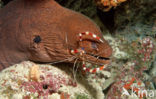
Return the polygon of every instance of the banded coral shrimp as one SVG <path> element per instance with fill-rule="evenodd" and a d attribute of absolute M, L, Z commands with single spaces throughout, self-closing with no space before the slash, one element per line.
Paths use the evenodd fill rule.
<path fill-rule="evenodd" d="M 98 71 L 102 70 L 107 67 L 108 64 L 104 65 L 101 66 L 93 69 L 91 68 L 87 68 L 86 65 L 85 59 L 83 55 L 84 54 L 88 54 L 92 56 L 97 58 L 97 60 L 101 58 L 101 59 L 108 60 L 110 59 L 106 57 L 101 57 L 97 55 L 104 53 L 103 52 L 103 51 L 97 54 L 87 53 L 84 48 L 80 48 L 82 49 L 74 49 L 76 50 L 73 49 L 69 51 L 74 55 L 79 55 L 77 56 L 82 57 L 82 67 L 85 72 L 94 73 L 98 72 Z M 83 33 L 79 33 L 79 39 L 81 43 L 83 39 L 82 38 L 83 35 L 91 36 L 91 37 L 96 39 L 97 40 L 101 42 L 99 43 L 103 43 L 103 41 L 104 40 L 100 39 L 101 38 L 96 35 L 92 33 L 88 32 L 81 32 Z M 98 46 L 94 43 L 92 43 L 92 48 L 96 50 L 100 50 L 96 47 Z M 95 64 L 97 63 L 95 62 L 94 62 Z M 108 50 L 103 50 L 106 51 Z M 93 63 L 92 61 L 91 63 Z"/>
<path fill-rule="evenodd" d="M 101 71 L 107 67 L 109 67 L 108 65 L 110 62 L 110 57 L 109 59 L 111 52 L 112 54 L 112 50 L 107 41 L 106 41 L 95 34 L 90 32 L 82 32 L 77 34 L 77 39 L 78 47 L 75 49 L 70 47 L 70 42 L 69 42 L 67 33 L 64 33 L 64 35 L 65 39 L 64 39 L 67 46 L 66 48 L 69 53 L 71 53 L 71 57 L 66 57 L 65 59 L 56 61 L 57 62 L 51 62 L 48 64 L 67 63 L 72 63 L 72 72 L 74 79 L 76 78 L 76 74 L 79 69 L 83 71 L 81 72 L 85 74 L 90 74 L 96 73 L 100 71 Z"/>
<path fill-rule="evenodd" d="M 111 51 L 110 50 L 109 48 L 99 52 L 100 53 L 90 53 L 84 50 L 86 49 L 83 47 L 76 49 L 71 49 L 69 50 L 72 55 L 76 56 L 76 57 L 73 68 L 73 75 L 75 80 L 76 77 L 77 69 L 80 67 L 80 68 L 84 74 L 91 73 L 91 74 L 96 73 L 103 70 L 104 69 L 109 65 L 107 63 L 103 65 L 100 64 L 101 65 L 99 68 L 98 64 L 99 65 L 99 63 L 95 61 L 91 61 L 88 56 L 85 56 L 85 54 L 88 54 L 92 56 L 92 57 L 96 57 L 97 60 L 101 60 L 100 59 L 108 61 L 106 60 L 110 60 L 110 58 L 105 57 L 101 57 L 100 54 L 104 54 L 102 53 L 109 51 L 107 50 Z M 86 39 L 84 38 L 82 37 L 84 36 L 89 36 L 98 41 L 99 41 L 98 43 L 104 43 L 104 41 L 99 37 L 95 34 L 90 32 L 81 32 L 83 33 L 79 33 L 78 38 L 79 38 L 79 42 L 83 43 L 81 42 Z M 93 50 L 97 50 L 97 51 L 99 50 L 96 44 L 97 43 L 92 42 L 92 44 L 91 45 Z M 76 67 L 76 65 L 76 64 L 78 61 L 79 59 L 81 63 L 78 65 L 82 65 L 83 66 L 78 66 Z M 88 66 L 86 66 L 89 62 L 90 65 Z M 89 67 L 92 66 L 93 66 L 94 63 L 94 69 L 93 67 Z M 75 72 L 74 70 L 75 66 L 76 68 Z"/>

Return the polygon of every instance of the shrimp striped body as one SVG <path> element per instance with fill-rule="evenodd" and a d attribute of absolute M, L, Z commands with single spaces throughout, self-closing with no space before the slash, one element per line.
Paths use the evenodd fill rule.
<path fill-rule="evenodd" d="M 82 64 L 82 70 L 86 72 L 93 73 L 99 72 L 100 71 L 107 67 L 108 64 L 106 64 L 96 68 L 92 68 L 86 67 L 85 59 L 83 57 Z M 85 32 L 79 33 L 79 41 L 82 42 L 83 41 L 83 37 L 81 37 L 85 35 L 88 36 L 92 36 L 90 37 L 94 38 L 100 42 L 103 43 L 103 40 L 95 34 L 87 31 L 88 32 Z M 88 53 L 82 48 L 78 48 L 80 49 L 72 49 L 71 48 L 70 53 L 75 54 L 79 54 L 81 58 L 82 57 L 84 56 L 82 55 Z"/>

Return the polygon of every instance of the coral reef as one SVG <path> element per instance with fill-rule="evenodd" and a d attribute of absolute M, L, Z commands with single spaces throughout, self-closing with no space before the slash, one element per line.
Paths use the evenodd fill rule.
<path fill-rule="evenodd" d="M 116 7 L 117 6 L 121 3 L 127 1 L 125 0 L 95 0 L 97 6 L 104 11 L 109 11 L 112 7 Z"/>
<path fill-rule="evenodd" d="M 117 31 L 121 33 L 121 32 L 127 34 L 134 33 L 138 35 L 145 35 L 149 36 L 149 35 L 153 36 L 155 35 L 155 31 L 153 30 L 155 19 L 156 21 L 156 5 L 155 7 L 156 1 L 154 0 L 128 0 L 128 1 L 123 4 L 125 5 L 120 6 L 115 10 L 114 17 L 114 23 Z M 123 30 L 125 31 L 122 31 Z"/>
<path fill-rule="evenodd" d="M 0 86 L 0 98 L 3 99 L 17 99 L 18 96 L 18 99 L 29 99 L 31 98 L 36 99 L 40 98 L 49 99 L 74 99 L 77 97 L 79 98 L 77 99 L 82 99 L 79 97 L 86 97 L 86 99 L 90 99 L 91 95 L 90 95 L 88 90 L 87 90 L 79 83 L 75 83 L 72 77 L 65 72 L 56 67 L 49 65 L 38 65 L 31 62 L 22 62 L 21 64 L 17 64 L 11 67 L 4 70 L 0 73 L 0 81 L 1 79 Z M 38 76 L 34 76 L 34 75 L 39 75 L 39 78 L 40 80 L 33 79 L 36 77 L 38 78 Z M 38 69 L 40 72 L 40 74 L 37 73 Z M 35 74 L 34 71 L 32 74 L 32 70 L 35 70 Z"/>
<path fill-rule="evenodd" d="M 105 36 L 105 39 L 109 41 L 112 46 L 114 50 L 114 58 L 116 59 L 112 59 L 111 69 L 113 69 L 115 73 L 115 78 L 113 83 L 106 94 L 106 99 L 127 99 L 131 97 L 131 98 L 138 98 L 145 97 L 148 99 L 150 98 L 148 91 L 146 93 L 142 93 L 142 90 L 149 90 L 153 92 L 154 93 L 155 92 L 153 82 L 151 78 L 150 79 L 150 74 L 149 69 L 150 71 L 153 66 L 153 62 L 155 61 L 155 42 L 156 42 L 153 38 L 148 36 L 143 38 L 138 38 L 131 40 L 121 35 L 116 35 L 114 39 L 109 35 L 110 36 Z M 123 94 L 124 90 L 125 91 L 129 94 L 123 95 Z M 131 92 L 134 91 L 134 94 L 133 93 L 129 93 L 127 92 Z M 133 95 L 135 94 L 135 97 Z M 111 94 L 114 93 L 113 95 Z"/>
<path fill-rule="evenodd" d="M 110 86 L 114 81 L 112 77 L 113 77 L 113 73 L 112 73 L 108 71 L 101 71 L 95 74 L 90 74 L 90 73 L 83 75 L 82 76 L 82 72 L 77 72 L 76 78 L 73 78 L 73 74 L 72 73 L 73 69 L 71 68 L 64 67 L 58 68 L 59 67 L 44 64 L 44 65 L 39 64 L 35 64 L 31 62 L 27 61 L 29 62 L 23 62 L 10 67 L 4 70 L 0 73 L 0 81 L 1 79 L 0 86 L 0 98 L 10 99 L 16 99 L 17 97 L 25 99 L 33 98 L 34 99 L 42 98 L 47 99 L 102 99 L 105 97 L 102 90 Z M 39 74 L 39 79 L 38 77 Z"/>

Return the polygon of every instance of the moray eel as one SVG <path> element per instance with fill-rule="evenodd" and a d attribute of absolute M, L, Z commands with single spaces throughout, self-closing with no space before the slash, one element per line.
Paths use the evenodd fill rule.
<path fill-rule="evenodd" d="M 81 14 L 68 9 L 63 7 L 53 0 L 14 0 L 7 4 L 4 8 L 0 9 L 0 70 L 1 70 L 12 65 L 20 62 L 29 60 L 34 62 L 51 63 L 62 61 L 67 62 L 73 63 L 73 62 L 77 57 L 81 62 L 82 58 L 77 55 L 73 55 L 69 50 L 74 49 L 83 48 L 86 53 L 84 54 L 83 60 L 100 64 L 106 64 L 110 62 L 109 58 L 112 53 L 112 49 L 106 40 L 105 41 L 98 26 L 87 17 Z M 83 36 L 83 39 L 80 43 L 78 34 L 86 31 L 91 32 L 95 34 L 103 40 L 103 44 L 94 38 L 90 36 Z"/>

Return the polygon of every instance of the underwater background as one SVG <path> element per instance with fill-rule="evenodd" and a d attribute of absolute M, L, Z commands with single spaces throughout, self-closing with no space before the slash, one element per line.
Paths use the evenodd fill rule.
<path fill-rule="evenodd" d="M 52 66 L 45 64 L 43 67 L 43 64 L 35 64 L 29 61 L 20 63 L 13 66 L 4 70 L 0 74 L 0 99 L 156 99 L 156 34 L 156 0 L 116 0 L 116 2 L 112 3 L 113 0 L 56 0 L 60 5 L 81 13 L 87 16 L 93 20 L 100 28 L 103 34 L 103 36 L 108 42 L 111 46 L 113 50 L 113 54 L 109 66 L 107 69 L 94 74 L 89 74 L 91 73 L 83 74 L 79 69 L 74 76 L 76 78 L 73 78 L 73 70 L 69 66 L 69 70 L 63 66 Z M 0 1 L 1 9 L 10 1 L 5 0 Z M 49 85 L 45 85 L 46 82 Z M 47 86 L 51 86 L 48 89 Z M 20 71 L 25 71 L 24 73 Z M 54 90 L 50 90 L 50 88 Z"/>

